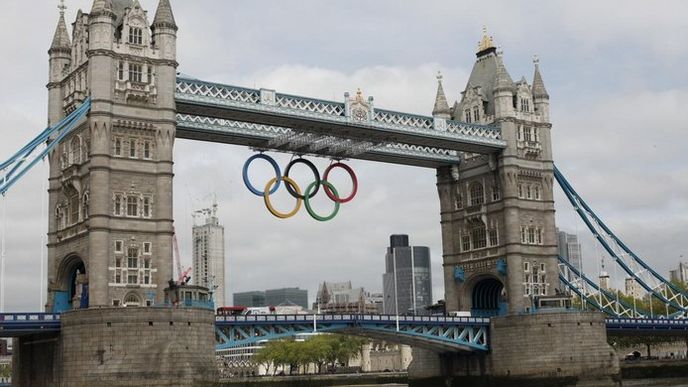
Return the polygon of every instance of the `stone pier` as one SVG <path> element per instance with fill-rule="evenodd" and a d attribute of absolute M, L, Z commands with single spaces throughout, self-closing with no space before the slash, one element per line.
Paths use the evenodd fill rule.
<path fill-rule="evenodd" d="M 103 308 L 69 312 L 62 315 L 62 330 L 59 335 L 47 336 L 34 336 L 17 339 L 14 344 L 14 387 L 31 387 L 54 386 L 66 387 L 121 386 L 196 386 L 214 382 L 216 378 L 215 357 L 214 315 L 212 310 L 190 308 L 182 309 L 150 308 Z"/>
<path fill-rule="evenodd" d="M 471 386 L 510 387 L 524 386 L 533 387 L 574 386 L 605 387 L 620 386 L 620 372 L 618 359 L 612 348 L 608 344 L 603 314 L 592 312 L 564 312 L 527 315 L 514 315 L 492 318 L 489 340 L 490 351 L 485 354 L 441 354 L 414 348 L 413 361 L 409 369 L 410 387 L 456 386 L 467 387 Z"/>

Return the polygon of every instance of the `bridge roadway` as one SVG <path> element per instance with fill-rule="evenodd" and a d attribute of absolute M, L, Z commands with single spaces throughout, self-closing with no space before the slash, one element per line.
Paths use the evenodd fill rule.
<path fill-rule="evenodd" d="M 319 155 L 337 158 L 354 158 L 434 168 L 460 163 L 459 152 L 490 154 L 500 151 L 506 147 L 499 128 L 392 111 L 374 108 L 372 100 L 348 99 L 343 103 L 277 93 L 273 90 L 253 89 L 208 82 L 179 76 L 176 83 L 177 137 L 181 138 L 243 145 L 259 149 Z"/>
<path fill-rule="evenodd" d="M 383 339 L 440 351 L 452 350 L 475 351 L 488 351 L 490 318 L 426 316 L 360 315 L 307 315 L 216 316 L 216 325 L 217 349 L 227 349 L 251 344 L 260 341 L 277 339 L 318 332 L 343 332 Z M 611 335 L 688 335 L 688 320 L 680 319 L 654 319 L 606 318 L 607 333 Z M 0 313 L 0 337 L 16 337 L 40 333 L 60 332 L 60 314 L 42 313 Z"/>

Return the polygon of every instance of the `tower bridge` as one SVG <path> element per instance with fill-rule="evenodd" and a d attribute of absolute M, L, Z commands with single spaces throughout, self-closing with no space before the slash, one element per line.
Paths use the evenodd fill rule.
<path fill-rule="evenodd" d="M 553 189 L 557 181 L 588 227 L 623 268 L 675 314 L 668 317 L 685 317 L 688 297 L 655 272 L 614 235 L 555 168 L 551 143 L 550 98 L 536 60 L 532 81 L 512 79 L 496 47 L 486 32 L 481 40 L 473 69 L 459 101 L 449 106 L 440 77 L 431 117 L 376 108 L 378 102 L 359 91 L 339 102 L 290 95 L 268 89 L 251 89 L 177 76 L 177 24 L 169 0 L 160 0 L 152 21 L 137 0 L 94 0 L 89 14 L 79 11 L 70 37 L 62 10 L 49 52 L 48 128 L 0 165 L 0 194 L 11 194 L 11 188 L 44 156 L 50 160 L 47 309 L 38 313 L 0 315 L 0 336 L 18 337 L 15 344 L 18 385 L 55 385 L 88 386 L 104 382 L 156 385 L 191 384 L 213 379 L 214 347 L 228 347 L 307 332 L 341 331 L 414 343 L 414 362 L 409 375 L 414 380 L 482 375 L 540 380 L 544 378 L 591 378 L 610 386 L 619 364 L 606 342 L 606 334 L 642 334 L 661 331 L 685 333 L 685 320 L 645 318 L 598 288 L 583 274 L 557 260 Z M 442 231 L 445 298 L 448 311 L 472 311 L 472 318 L 362 315 L 226 318 L 201 308 L 170 308 L 164 292 L 172 275 L 173 216 L 172 211 L 173 150 L 175 138 L 243 145 L 259 151 L 276 151 L 344 159 L 352 158 L 436 169 Z M 537 301 L 569 292 L 560 288 L 560 278 L 582 299 L 606 314 L 571 310 L 543 310 Z"/>

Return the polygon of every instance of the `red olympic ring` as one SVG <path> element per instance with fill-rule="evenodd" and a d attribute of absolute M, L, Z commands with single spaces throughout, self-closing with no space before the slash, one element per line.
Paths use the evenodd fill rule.
<path fill-rule="evenodd" d="M 358 182 L 357 177 L 352 168 L 347 165 L 340 162 L 332 164 L 325 170 L 323 177 L 323 181 L 328 181 L 329 174 L 334 168 L 338 167 L 344 169 L 349 175 L 352 181 L 353 185 L 351 194 L 347 197 L 343 198 L 339 198 L 327 185 L 323 185 L 324 190 L 329 198 L 333 201 L 337 203 L 346 203 L 352 200 L 356 196 L 358 188 Z"/>

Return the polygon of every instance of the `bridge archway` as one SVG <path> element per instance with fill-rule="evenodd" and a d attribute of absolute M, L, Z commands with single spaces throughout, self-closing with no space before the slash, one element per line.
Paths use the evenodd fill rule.
<path fill-rule="evenodd" d="M 471 292 L 471 314 L 474 316 L 486 317 L 500 315 L 506 313 L 506 298 L 504 292 L 504 284 L 498 279 L 491 276 L 487 276 L 476 280 Z"/>
<path fill-rule="evenodd" d="M 58 289 L 55 293 L 53 309 L 53 312 L 62 312 L 77 308 L 88 308 L 89 300 L 88 283 L 86 265 L 84 261 L 78 255 L 71 255 L 63 260 L 58 270 L 56 280 Z"/>

